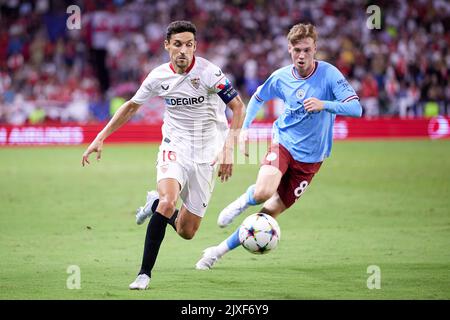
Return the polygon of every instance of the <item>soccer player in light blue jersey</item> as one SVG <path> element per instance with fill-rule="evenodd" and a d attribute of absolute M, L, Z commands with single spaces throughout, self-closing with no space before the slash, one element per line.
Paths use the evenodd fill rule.
<path fill-rule="evenodd" d="M 327 62 L 315 60 L 317 35 L 315 28 L 312 24 L 298 24 L 292 27 L 288 35 L 288 48 L 293 64 L 276 70 L 257 90 L 251 98 L 240 136 L 240 148 L 245 152 L 248 141 L 248 129 L 264 102 L 276 98 L 284 100 L 285 110 L 273 124 L 273 137 L 271 146 L 261 165 L 255 184 L 249 187 L 246 192 L 224 209 L 218 217 L 218 225 L 225 228 L 239 215 L 250 206 L 264 204 L 260 212 L 266 213 L 275 218 L 291 206 L 305 191 L 324 160 L 329 156 L 332 148 L 333 126 L 336 115 L 360 117 L 363 112 L 357 94 L 337 68 Z M 234 233 L 217 246 L 205 249 L 202 257 L 196 264 L 197 269 L 210 269 L 224 254 L 240 245 L 238 228 Z"/>

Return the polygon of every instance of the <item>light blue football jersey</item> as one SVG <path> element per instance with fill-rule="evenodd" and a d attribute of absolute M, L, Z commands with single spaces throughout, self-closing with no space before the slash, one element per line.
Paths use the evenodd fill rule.
<path fill-rule="evenodd" d="M 295 160 L 310 163 L 320 162 L 330 155 L 333 141 L 333 126 L 336 115 L 361 117 L 362 110 L 357 94 L 338 69 L 325 61 L 315 61 L 314 69 L 308 76 L 301 78 L 293 64 L 276 70 L 257 90 L 253 96 L 259 102 L 267 101 L 277 97 L 284 101 L 285 110 L 273 124 L 273 141 L 282 145 L 289 151 Z M 304 100 L 311 97 L 315 97 L 325 102 L 324 110 L 311 113 L 306 112 L 303 104 Z M 345 103 L 351 101 L 353 103 Z"/>

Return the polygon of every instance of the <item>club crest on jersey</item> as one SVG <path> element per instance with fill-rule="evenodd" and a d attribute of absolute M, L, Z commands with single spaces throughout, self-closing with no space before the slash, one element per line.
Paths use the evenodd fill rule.
<path fill-rule="evenodd" d="M 196 89 L 199 89 L 200 85 L 200 78 L 192 78 L 191 81 L 192 86 Z"/>
<path fill-rule="evenodd" d="M 300 89 L 298 90 L 297 90 L 296 94 L 297 98 L 301 99 L 304 98 L 305 94 L 305 90 L 301 89 Z"/>

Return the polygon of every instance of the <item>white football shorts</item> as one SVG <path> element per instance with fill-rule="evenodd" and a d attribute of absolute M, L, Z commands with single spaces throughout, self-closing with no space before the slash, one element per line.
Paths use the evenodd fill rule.
<path fill-rule="evenodd" d="M 214 177 L 217 165 L 212 165 L 208 163 L 197 163 L 185 158 L 174 150 L 168 148 L 167 144 L 162 144 L 159 149 L 157 164 L 157 182 L 163 179 L 170 178 L 176 179 L 179 183 L 181 187 L 180 197 L 183 201 L 184 206 L 192 213 L 200 217 L 204 216 L 214 188 L 215 177 Z"/>

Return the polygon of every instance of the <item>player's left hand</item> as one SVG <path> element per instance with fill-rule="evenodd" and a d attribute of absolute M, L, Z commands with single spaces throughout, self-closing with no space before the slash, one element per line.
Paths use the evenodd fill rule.
<path fill-rule="evenodd" d="M 218 172 L 218 176 L 221 180 L 221 182 L 227 181 L 232 175 L 234 150 L 232 147 L 226 146 L 225 146 L 220 154 L 218 159 L 220 164 Z"/>
<path fill-rule="evenodd" d="M 307 112 L 320 111 L 324 109 L 324 102 L 316 98 L 312 97 L 311 98 L 305 99 L 303 105 L 304 103 L 304 107 Z"/>

